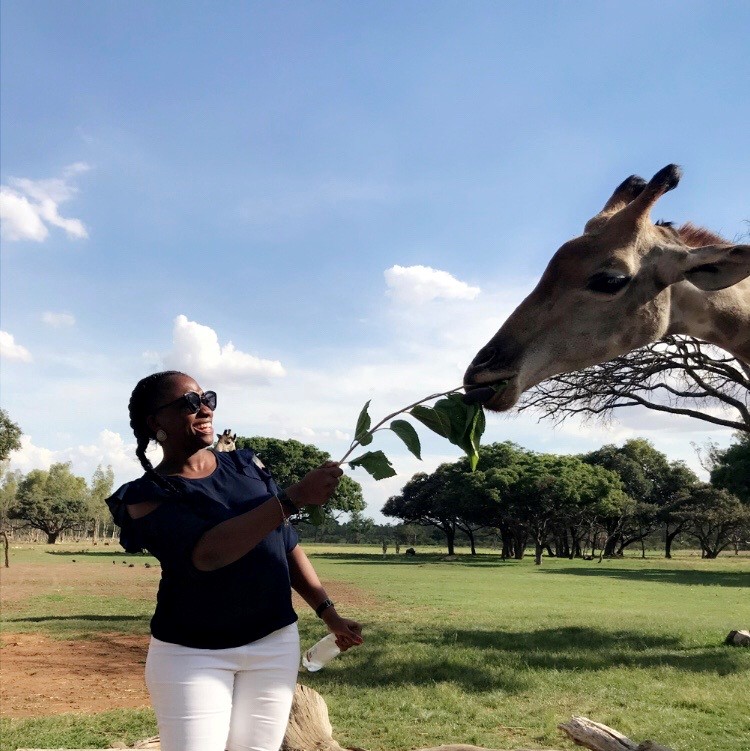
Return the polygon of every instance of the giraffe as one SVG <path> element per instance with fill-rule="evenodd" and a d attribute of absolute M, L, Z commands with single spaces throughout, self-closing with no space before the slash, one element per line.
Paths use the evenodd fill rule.
<path fill-rule="evenodd" d="M 671 334 L 690 335 L 724 349 L 750 367 L 750 245 L 734 244 L 709 231 L 688 223 L 676 229 L 669 223 L 651 223 L 650 209 L 663 194 L 677 186 L 683 171 L 673 163 L 657 172 L 648 183 L 634 174 L 619 185 L 601 211 L 586 223 L 583 235 L 567 242 L 556 252 L 534 290 L 520 304 L 489 342 L 476 355 L 463 376 L 467 401 L 481 402 L 492 411 L 510 410 L 525 390 L 552 376 L 608 361 Z"/>
<path fill-rule="evenodd" d="M 231 434 L 231 429 L 225 429 L 222 434 L 217 433 L 217 441 L 214 447 L 214 451 L 223 452 L 233 451 L 237 448 L 235 444 L 236 434 Z"/>

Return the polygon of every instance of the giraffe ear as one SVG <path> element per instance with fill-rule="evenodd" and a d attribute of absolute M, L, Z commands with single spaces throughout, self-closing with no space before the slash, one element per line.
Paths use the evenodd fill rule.
<path fill-rule="evenodd" d="M 684 279 L 690 282 L 700 289 L 707 291 L 716 291 L 738 284 L 750 276 L 750 245 L 712 245 L 694 249 L 685 255 L 682 273 Z"/>

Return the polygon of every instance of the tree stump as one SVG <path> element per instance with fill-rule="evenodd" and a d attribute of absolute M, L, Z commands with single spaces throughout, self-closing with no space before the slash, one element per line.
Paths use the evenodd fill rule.
<path fill-rule="evenodd" d="M 288 726 L 280 751 L 343 751 L 342 747 L 332 736 L 332 730 L 325 701 L 318 693 L 309 687 L 297 683 Z"/>

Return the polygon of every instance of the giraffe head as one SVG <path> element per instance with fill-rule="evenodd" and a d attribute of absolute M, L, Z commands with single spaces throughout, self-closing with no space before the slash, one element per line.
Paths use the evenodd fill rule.
<path fill-rule="evenodd" d="M 237 448 L 235 442 L 236 434 L 232 434 L 231 429 L 225 429 L 221 434 L 217 433 L 217 441 L 214 447 L 214 451 L 223 452 L 233 451 Z"/>
<path fill-rule="evenodd" d="M 729 244 L 716 235 L 687 224 L 678 230 L 650 220 L 650 209 L 663 194 L 677 186 L 682 172 L 676 165 L 670 165 L 657 172 L 649 182 L 632 175 L 617 187 L 603 209 L 585 225 L 584 234 L 564 244 L 554 255 L 535 289 L 517 308 L 487 344 L 476 354 L 463 379 L 467 393 L 474 389 L 487 408 L 499 411 L 510 409 L 525 390 L 550 377 L 604 362 L 678 331 L 671 329 L 676 285 L 711 292 L 739 284 L 750 275 L 750 246 Z M 504 386 L 496 391 L 483 388 L 504 382 Z"/>

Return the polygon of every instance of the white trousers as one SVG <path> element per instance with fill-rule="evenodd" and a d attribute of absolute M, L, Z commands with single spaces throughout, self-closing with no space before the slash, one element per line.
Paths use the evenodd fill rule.
<path fill-rule="evenodd" d="M 146 681 L 157 719 L 162 751 L 279 751 L 286 729 L 296 682 L 300 652 L 298 631 L 296 622 L 252 643 L 235 648 L 213 650 L 186 647 L 161 641 L 152 637 L 146 662 Z"/>

